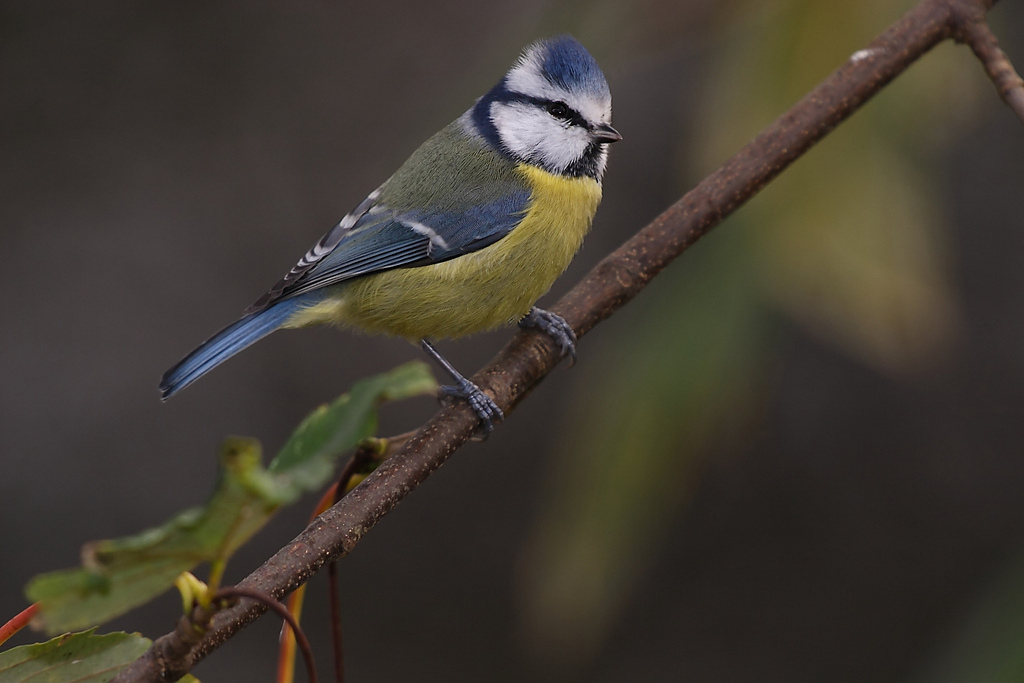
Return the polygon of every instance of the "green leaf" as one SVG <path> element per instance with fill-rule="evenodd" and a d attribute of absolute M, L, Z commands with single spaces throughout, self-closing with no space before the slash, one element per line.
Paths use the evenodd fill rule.
<path fill-rule="evenodd" d="M 306 418 L 292 435 L 269 467 L 270 471 L 289 475 L 296 482 L 307 484 L 306 488 L 317 488 L 323 480 L 323 470 L 330 470 L 336 453 L 353 447 L 377 431 L 376 408 L 381 402 L 397 400 L 436 392 L 437 385 L 426 364 L 417 361 L 400 366 L 389 372 L 359 382 L 352 388 L 351 392 L 336 399 L 332 404 L 321 406 Z"/>
<path fill-rule="evenodd" d="M 262 467 L 259 442 L 238 436 L 226 439 L 220 455 L 220 469 L 216 489 L 206 505 L 182 512 L 164 525 L 130 537 L 90 543 L 83 548 L 83 567 L 44 574 L 32 579 L 26 590 L 29 599 L 41 605 L 36 624 L 53 633 L 99 624 L 149 600 L 169 588 L 180 574 L 206 561 L 221 566 L 235 550 L 253 536 L 281 506 L 295 501 L 303 492 L 321 488 L 333 474 L 334 459 L 376 431 L 376 407 L 382 402 L 435 391 L 436 385 L 425 364 L 412 363 L 358 383 L 350 393 L 317 410 L 300 425 L 269 469 Z"/>
<path fill-rule="evenodd" d="M 151 641 L 138 634 L 118 633 L 96 635 L 91 632 L 63 635 L 46 642 L 13 648 L 0 654 L 0 683 L 102 683 L 114 677 L 118 671 L 149 649 Z"/>
<path fill-rule="evenodd" d="M 297 495 L 292 483 L 272 478 L 261 465 L 259 444 L 253 440 L 233 437 L 226 440 L 221 452 L 219 478 L 215 491 L 205 506 L 186 510 L 162 526 L 122 539 L 93 542 L 83 547 L 83 564 L 81 568 L 43 574 L 32 580 L 27 588 L 28 598 L 41 604 L 37 623 L 52 633 L 81 628 L 103 622 L 151 599 L 171 586 L 178 575 L 205 561 L 223 560 L 260 528 L 277 508 Z"/>

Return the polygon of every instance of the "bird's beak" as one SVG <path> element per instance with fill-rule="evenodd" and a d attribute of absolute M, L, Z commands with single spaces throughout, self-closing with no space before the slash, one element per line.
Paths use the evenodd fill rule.
<path fill-rule="evenodd" d="M 593 137 L 597 142 L 606 143 L 613 143 L 622 140 L 621 134 L 610 125 L 606 124 L 602 124 L 595 127 L 591 133 Z"/>

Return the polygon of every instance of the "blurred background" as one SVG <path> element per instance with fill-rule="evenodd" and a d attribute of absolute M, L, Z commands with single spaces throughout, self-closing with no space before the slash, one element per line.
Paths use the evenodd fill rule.
<path fill-rule="evenodd" d="M 470 445 L 380 524 L 340 566 L 349 679 L 480 681 L 1024 681 L 1024 127 L 1001 102 L 967 47 L 941 45 L 658 278 L 639 298 L 584 339 L 575 368 L 559 367 L 486 443 Z M 551 303 L 603 256 L 692 186 L 913 4 L 902 0 L 637 0 L 564 0 L 405 2 L 51 2 L 6 0 L 0 7 L 0 276 L 6 296 L 0 336 L 0 614 L 5 619 L 24 608 L 23 585 L 36 573 L 75 565 L 83 542 L 135 533 L 205 499 L 212 487 L 218 443 L 227 433 L 257 436 L 271 456 L 305 414 L 364 378 L 421 355 L 405 342 L 322 329 L 273 335 L 163 406 L 155 388 L 163 371 L 258 297 L 326 230 L 394 170 L 420 142 L 466 109 L 502 75 L 523 45 L 541 36 L 570 31 L 591 49 L 609 79 L 623 141 L 612 150 L 603 206 L 584 249 L 544 302 Z M 278 623 L 264 618 L 197 667 L 203 681 L 272 680 Z M 226 580 L 237 581 L 302 529 L 313 500 L 285 511 L 231 562 Z M 171 594 L 106 626 L 157 636 L 172 629 L 181 603 Z M 324 578 L 314 578 L 303 618 L 325 673 L 330 659 Z M 1004 49 L 1024 68 L 1024 7 L 1006 0 L 990 16 Z M 503 331 L 441 346 L 457 366 L 470 373 L 493 355 L 510 335 Z M 421 398 L 386 410 L 383 434 L 405 432 L 433 414 L 435 402 Z M 11 645 L 43 638 L 23 632 Z"/>

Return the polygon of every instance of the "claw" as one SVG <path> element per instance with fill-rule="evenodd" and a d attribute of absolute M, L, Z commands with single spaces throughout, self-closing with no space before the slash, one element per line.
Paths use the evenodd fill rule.
<path fill-rule="evenodd" d="M 474 411 L 480 420 L 484 438 L 493 431 L 495 423 L 502 421 L 504 417 L 503 413 L 496 403 L 477 386 L 462 375 L 437 351 L 429 341 L 422 339 L 421 346 L 455 381 L 456 385 L 443 385 L 438 389 L 439 398 L 458 398 L 466 401 Z"/>
<path fill-rule="evenodd" d="M 528 314 L 518 323 L 521 328 L 536 328 L 550 336 L 558 345 L 562 357 L 570 356 L 570 366 L 576 363 L 576 345 L 577 337 L 571 326 L 559 315 L 537 307 L 532 307 Z"/>
<path fill-rule="evenodd" d="M 438 388 L 439 396 L 443 398 L 457 398 L 465 400 L 471 407 L 480 419 L 482 429 L 485 435 L 489 435 L 494 430 L 494 424 L 503 420 L 504 416 L 497 404 L 476 385 L 465 378 L 456 378 L 458 385 L 443 385 Z"/>

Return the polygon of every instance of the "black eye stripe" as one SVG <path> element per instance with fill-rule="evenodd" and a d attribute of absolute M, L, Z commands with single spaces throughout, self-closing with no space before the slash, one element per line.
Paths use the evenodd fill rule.
<path fill-rule="evenodd" d="M 543 107 L 549 114 L 558 119 L 566 121 L 572 125 L 577 125 L 589 130 L 590 126 L 580 113 L 562 101 L 555 101 L 536 98 L 531 98 L 535 103 Z"/>
<path fill-rule="evenodd" d="M 507 91 L 503 96 L 495 99 L 500 102 L 519 102 L 534 105 L 544 110 L 556 118 L 566 121 L 572 125 L 576 125 L 588 130 L 592 127 L 581 114 L 563 101 L 536 97 Z M 565 111 L 557 113 L 552 111 L 552 107 L 559 108 L 564 107 Z"/>

